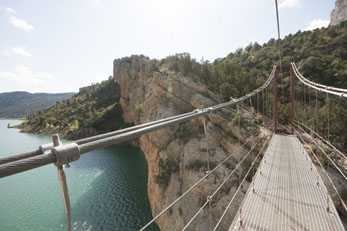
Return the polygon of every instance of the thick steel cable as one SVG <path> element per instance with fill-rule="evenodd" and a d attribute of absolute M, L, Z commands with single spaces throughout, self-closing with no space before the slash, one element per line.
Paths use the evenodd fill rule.
<path fill-rule="evenodd" d="M 239 147 L 232 153 L 227 157 L 213 169 L 209 172 L 203 177 L 199 180 L 187 190 L 179 197 L 168 206 L 164 209 L 142 228 L 141 229 L 140 231 L 142 231 L 146 229 L 149 226 L 163 214 L 170 208 L 174 205 L 192 190 L 197 186 L 204 180 L 208 177 L 208 175 L 213 173 L 214 172 L 223 164 L 229 159 L 244 146 L 250 141 L 252 137 L 251 137 L 247 139 L 245 143 L 244 143 Z M 261 136 L 258 141 L 259 141 L 265 136 Z"/>
<path fill-rule="evenodd" d="M 325 85 L 317 83 L 314 82 L 309 80 L 302 75 L 298 70 L 298 69 L 293 61 L 291 64 L 294 69 L 295 69 L 298 74 L 302 79 L 302 80 L 315 86 L 318 87 L 329 90 L 331 90 L 339 92 L 343 92 L 347 93 L 347 89 L 342 88 L 338 88 Z"/>
<path fill-rule="evenodd" d="M 276 14 L 277 24 L 278 40 L 279 56 L 280 65 L 281 79 L 282 94 L 282 98 L 284 97 L 283 80 L 282 64 L 281 53 L 281 42 L 280 29 L 279 14 L 278 9 L 278 5 L 277 0 L 275 0 Z"/>
<path fill-rule="evenodd" d="M 199 117 L 228 106 L 230 106 L 243 101 L 254 95 L 268 86 L 272 79 L 276 68 L 276 66 L 274 66 L 270 75 L 266 82 L 262 86 L 255 90 L 239 98 L 232 100 L 228 102 L 213 106 L 203 110 L 194 110 L 192 114 L 190 114 L 178 118 L 175 115 L 175 119 L 167 118 L 167 121 L 159 123 L 132 131 L 104 138 L 79 145 L 81 155 L 87 152 L 93 151 L 97 149 L 120 143 L 133 139 L 145 134 L 164 128 L 184 122 L 191 120 L 191 119 Z M 37 156 L 16 161 L 0 165 L 0 178 L 11 175 L 28 170 L 55 162 L 56 158 L 50 151 L 49 153 Z"/>
<path fill-rule="evenodd" d="M 317 84 L 313 82 L 308 80 L 301 75 L 297 69 L 294 63 L 291 63 L 292 66 L 296 77 L 304 84 L 314 89 L 334 95 L 347 98 L 347 89 L 335 88 L 329 86 L 321 85 L 325 87 L 323 87 L 317 86 L 322 84 Z M 340 89 L 341 90 L 336 90 L 336 89 Z"/>
<path fill-rule="evenodd" d="M 156 124 L 171 120 L 172 119 L 178 118 L 193 114 L 195 112 L 189 112 L 187 113 L 186 113 L 171 117 L 162 119 L 131 127 L 119 130 L 106 133 L 86 138 L 73 141 L 73 142 L 78 144 L 79 145 L 105 138 L 112 136 L 113 136 L 127 132 L 150 126 Z M 34 151 L 21 154 L 13 155 L 8 157 L 0 158 L 0 165 L 2 164 L 9 163 L 15 161 L 24 159 L 43 154 L 41 150 L 39 149 Z"/>
<path fill-rule="evenodd" d="M 324 168 L 321 162 L 314 152 L 313 152 L 311 148 L 309 148 L 310 151 L 313 155 L 320 166 L 323 170 L 325 174 L 329 180 L 331 184 L 338 196 L 345 210 L 347 211 L 347 209 L 346 205 L 343 200 L 341 196 L 333 182 L 326 170 Z M 298 135 L 298 136 L 303 143 L 305 143 L 308 147 L 308 145 L 304 139 L 302 137 L 299 132 L 295 129 L 295 130 Z"/>
<path fill-rule="evenodd" d="M 336 164 L 326 153 L 314 139 L 313 140 L 316 145 L 322 152 L 327 158 L 334 166 L 339 173 L 343 176 L 346 181 L 347 179 L 347 177 Z M 305 132 L 299 125 L 295 124 L 301 131 Z"/>
<path fill-rule="evenodd" d="M 235 104 L 248 98 L 265 88 L 269 84 L 273 77 L 275 67 L 274 67 L 268 79 L 261 87 L 246 95 L 237 99 L 232 100 L 226 103 L 220 105 L 216 105 L 205 110 L 194 110 L 193 114 L 181 117 L 173 120 L 169 120 L 161 123 L 139 129 L 121 134 L 105 138 L 87 143 L 80 145 L 80 154 L 82 154 L 101 148 L 116 144 L 135 138 L 153 131 L 183 122 L 187 121 L 200 116 L 205 115 L 209 113 L 231 105 Z M 0 178 L 31 169 L 45 165 L 50 163 L 54 163 L 56 160 L 55 156 L 50 152 L 49 153 L 34 157 L 12 162 L 6 164 L 0 165 Z"/>
<path fill-rule="evenodd" d="M 32 157 L 39 155 L 43 154 L 42 153 L 40 149 L 37 150 L 20 154 L 18 154 L 2 158 L 0 158 L 0 165 L 3 164 L 19 160 L 27 158 Z"/>
<path fill-rule="evenodd" d="M 229 179 L 236 171 L 247 157 L 251 154 L 254 148 L 256 147 L 260 140 L 248 151 L 248 152 L 243 158 L 235 167 L 231 172 L 217 188 L 213 193 L 213 194 L 208 197 L 209 198 L 206 202 L 196 213 L 186 225 L 182 230 L 183 231 L 187 229 L 187 228 L 207 204 L 217 193 L 224 185 Z M 267 142 L 264 142 L 264 146 L 266 143 Z"/>
<path fill-rule="evenodd" d="M 294 122 L 296 122 L 303 126 L 315 135 L 320 139 L 323 141 L 337 152 L 341 155 L 344 157 L 342 158 L 347 158 L 346 155 L 339 150 L 333 145 L 328 141 L 326 140 L 312 129 L 309 127 L 303 124 L 298 121 L 295 120 Z"/>
<path fill-rule="evenodd" d="M 242 187 L 242 185 L 250 172 L 250 171 L 254 165 L 256 161 L 260 155 L 266 144 L 266 142 L 264 142 L 264 143 L 258 154 L 255 159 L 252 163 L 252 164 L 248 171 L 244 177 L 241 183 L 234 194 L 232 198 L 228 204 L 219 220 L 216 225 L 213 231 L 216 231 L 221 222 L 228 210 L 232 203 L 239 191 Z M 269 140 L 268 138 L 267 141 Z"/>

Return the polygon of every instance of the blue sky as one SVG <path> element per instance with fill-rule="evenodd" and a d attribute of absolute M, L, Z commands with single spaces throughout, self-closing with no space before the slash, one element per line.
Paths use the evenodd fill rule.
<path fill-rule="evenodd" d="M 77 91 L 81 87 L 107 79 L 112 73 L 113 59 L 140 53 L 158 59 L 180 52 L 188 52 L 199 61 L 203 58 L 212 61 L 252 42 L 256 41 L 261 44 L 277 36 L 274 0 L 129 0 L 125 1 L 111 0 L 62 0 L 58 1 L 46 0 L 1 0 L 0 5 L 0 92 L 22 90 L 32 92 L 58 92 Z M 331 13 L 335 4 L 335 0 L 278 0 L 280 8 L 281 37 L 302 30 L 307 30 L 328 25 Z"/>

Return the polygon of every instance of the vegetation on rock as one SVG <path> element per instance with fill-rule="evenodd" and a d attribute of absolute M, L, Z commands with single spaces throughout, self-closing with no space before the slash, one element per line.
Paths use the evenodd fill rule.
<path fill-rule="evenodd" d="M 278 40 L 272 39 L 261 45 L 256 42 L 230 53 L 224 58 L 219 58 L 212 62 L 202 60 L 199 62 L 191 57 L 189 53 L 184 53 L 166 57 L 157 63 L 159 70 L 163 68 L 183 74 L 203 84 L 210 90 L 221 93 L 225 100 L 244 95 L 263 84 L 265 80 L 269 75 L 273 65 L 278 64 Z M 337 25 L 311 31 L 298 31 L 295 35 L 290 34 L 281 40 L 282 50 L 282 64 L 288 64 L 295 61 L 301 73 L 312 81 L 323 84 L 347 89 L 347 20 Z M 330 108 L 326 103 L 326 95 L 322 93 L 317 93 L 317 101 L 314 89 L 310 91 L 295 79 L 296 107 L 295 117 L 325 136 L 328 136 L 328 110 L 330 110 L 330 141 L 347 151 L 347 134 L 341 130 L 347 127 L 347 105 L 335 96 L 330 98 Z M 272 114 L 273 96 L 271 89 L 263 95 L 259 95 L 260 99 L 259 108 L 264 108 L 270 118 Z M 278 103 L 278 119 L 281 124 L 288 125 L 290 121 L 290 103 Z M 290 79 L 289 69 L 283 71 L 283 82 L 279 81 L 279 87 L 278 96 L 289 97 Z M 240 118 L 234 118 L 235 122 Z"/>
<path fill-rule="evenodd" d="M 118 129 L 125 125 L 122 118 L 122 110 L 119 103 L 120 93 L 119 85 L 111 77 L 107 80 L 87 87 L 80 88 L 79 92 L 71 98 L 56 103 L 56 105 L 38 112 L 37 114 L 28 117 L 20 126 L 24 131 L 43 133 L 58 133 L 67 138 L 78 138 L 85 137 Z"/>

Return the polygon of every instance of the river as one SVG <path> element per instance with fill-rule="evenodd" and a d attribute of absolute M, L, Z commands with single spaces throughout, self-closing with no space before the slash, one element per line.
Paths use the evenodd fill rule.
<path fill-rule="evenodd" d="M 135 147 L 109 147 L 82 155 L 79 161 L 71 163 L 71 167 L 66 169 L 67 180 L 72 210 L 72 230 L 118 230 L 123 231 L 138 230 L 152 218 L 147 192 L 147 165 L 142 151 Z M 46 166 L 0 179 L 0 230 L 4 231 L 51 230 L 67 230 L 67 221 L 58 179 L 56 167 L 52 164 Z M 20 133 L 18 129 L 7 129 L 8 122 L 12 125 L 19 124 L 20 120 L 0 119 L 0 157 L 21 153 L 37 149 L 39 145 L 51 142 L 51 138 L 47 136 L 24 133 Z M 156 230 L 155 226 L 150 230 Z M 62 139 L 63 143 L 68 141 Z"/>

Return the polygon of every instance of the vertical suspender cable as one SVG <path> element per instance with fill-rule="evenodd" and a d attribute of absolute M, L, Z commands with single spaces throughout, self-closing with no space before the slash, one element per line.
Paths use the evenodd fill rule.
<path fill-rule="evenodd" d="M 302 108 L 302 122 L 304 125 L 304 114 L 305 116 L 304 109 L 305 111 L 304 102 L 304 96 L 305 86 L 306 85 L 302 84 L 303 85 L 302 94 L 302 99 L 301 97 L 302 103 L 301 102 Z"/>
<path fill-rule="evenodd" d="M 204 130 L 206 142 L 207 160 L 207 168 L 208 180 L 210 180 L 210 157 L 208 141 L 207 128 L 206 123 L 206 119 L 204 116 L 203 120 Z M 211 201 L 210 197 L 208 197 L 209 207 L 209 219 L 208 221 L 209 225 L 209 229 L 207 230 L 211 230 L 212 228 L 212 223 L 211 206 Z M 212 193 L 210 189 L 209 195 L 213 194 Z M 210 188 L 211 190 L 211 187 Z"/>
<path fill-rule="evenodd" d="M 330 106 L 329 97 L 328 93 L 326 93 L 327 107 L 327 116 L 328 122 L 327 120 L 328 124 L 328 142 L 330 142 Z"/>
<path fill-rule="evenodd" d="M 318 101 L 318 90 L 316 90 L 316 132 L 319 133 L 319 120 L 318 122 L 319 118 L 319 114 Z"/>
<path fill-rule="evenodd" d="M 257 111 L 259 114 L 259 93 L 257 92 L 256 96 L 257 94 Z"/>
<path fill-rule="evenodd" d="M 264 114 L 265 116 L 264 111 L 264 107 L 265 103 L 264 105 L 265 99 L 264 94 L 264 90 L 262 90 L 262 109 L 263 121 L 265 125 L 265 117 Z"/>
<path fill-rule="evenodd" d="M 278 39 L 278 43 L 279 53 L 280 69 L 281 77 L 282 93 L 282 98 L 284 97 L 283 82 L 283 75 L 282 68 L 281 51 L 281 46 L 280 27 L 279 18 L 278 5 L 277 0 L 275 0 L 276 10 L 277 23 Z"/>
<path fill-rule="evenodd" d="M 307 113 L 305 103 L 306 105 L 306 89 L 304 84 L 303 88 L 304 86 L 303 97 L 303 102 L 304 116 L 304 125 L 307 119 Z"/>
<path fill-rule="evenodd" d="M 308 87 L 308 102 L 307 113 L 309 118 L 310 118 L 310 114 L 311 116 L 310 112 L 310 110 L 312 114 L 311 106 L 310 102 L 311 104 L 310 99 L 310 87 Z"/>
<path fill-rule="evenodd" d="M 267 88 L 265 88 L 265 113 L 264 111 L 265 115 L 265 120 L 267 116 Z"/>

